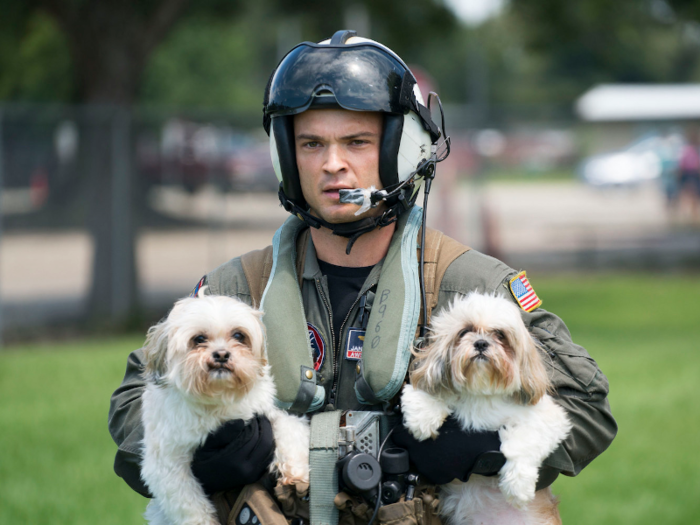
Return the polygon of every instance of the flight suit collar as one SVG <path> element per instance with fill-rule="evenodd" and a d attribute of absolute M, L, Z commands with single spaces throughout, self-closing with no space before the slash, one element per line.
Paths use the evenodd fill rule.
<path fill-rule="evenodd" d="M 306 249 L 303 274 L 302 276 L 304 280 L 313 280 L 322 276 L 322 273 L 319 266 L 316 251 L 311 236 L 309 236 L 309 240 L 306 245 Z M 383 257 L 373 268 L 362 287 L 360 294 L 361 295 L 367 292 L 372 286 L 376 285 L 379 279 L 384 261 Z"/>

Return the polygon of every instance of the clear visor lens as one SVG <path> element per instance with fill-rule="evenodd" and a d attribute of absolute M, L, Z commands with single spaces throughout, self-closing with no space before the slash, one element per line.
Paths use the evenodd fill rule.
<path fill-rule="evenodd" d="M 307 109 L 316 93 L 327 90 L 333 93 L 339 105 L 346 109 L 365 111 L 379 111 L 395 113 L 404 113 L 400 100 L 402 82 L 405 75 L 410 74 L 401 63 L 376 46 L 363 45 L 348 47 L 313 47 L 307 44 L 302 44 L 293 49 L 284 59 L 277 70 L 270 87 L 268 114 L 281 115 L 298 113 Z"/>

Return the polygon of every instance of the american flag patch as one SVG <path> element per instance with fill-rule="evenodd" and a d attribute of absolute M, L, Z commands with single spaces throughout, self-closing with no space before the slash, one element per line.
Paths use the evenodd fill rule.
<path fill-rule="evenodd" d="M 530 312 L 539 307 L 542 303 L 529 282 L 524 271 L 522 271 L 510 280 L 510 288 L 512 293 L 516 300 L 523 310 Z"/>
<path fill-rule="evenodd" d="M 197 297 L 200 290 L 205 284 L 206 282 L 206 276 L 205 276 L 201 278 L 201 279 L 192 291 L 189 297 Z"/>

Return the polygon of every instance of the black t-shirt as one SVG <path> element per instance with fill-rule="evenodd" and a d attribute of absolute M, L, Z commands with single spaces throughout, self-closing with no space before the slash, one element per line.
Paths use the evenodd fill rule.
<path fill-rule="evenodd" d="M 321 272 L 326 276 L 330 296 L 329 298 L 333 315 L 333 328 L 336 339 L 333 346 L 338 347 L 341 327 L 359 293 L 373 266 L 363 267 L 348 267 L 338 266 L 320 260 L 318 261 Z"/>

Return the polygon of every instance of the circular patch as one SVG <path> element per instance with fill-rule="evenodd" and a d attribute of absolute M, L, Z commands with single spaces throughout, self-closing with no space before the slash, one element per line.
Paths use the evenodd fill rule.
<path fill-rule="evenodd" d="M 314 370 L 319 371 L 324 362 L 326 351 L 326 345 L 318 329 L 310 323 L 307 324 L 309 339 L 312 351 Z"/>

